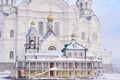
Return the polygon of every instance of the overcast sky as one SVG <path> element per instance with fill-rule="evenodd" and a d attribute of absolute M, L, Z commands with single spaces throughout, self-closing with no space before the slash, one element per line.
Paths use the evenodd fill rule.
<path fill-rule="evenodd" d="M 120 62 L 120 7 L 119 3 L 120 5 L 120 0 L 93 0 L 93 10 L 94 12 L 98 17 L 101 23 L 101 49 L 105 49 L 109 51 L 112 51 L 113 53 L 113 63 L 116 64 Z M 76 0 L 68 0 L 68 1 L 71 5 L 75 3 Z M 18 0 L 17 3 L 18 4 L 19 4 L 21 0 Z"/>

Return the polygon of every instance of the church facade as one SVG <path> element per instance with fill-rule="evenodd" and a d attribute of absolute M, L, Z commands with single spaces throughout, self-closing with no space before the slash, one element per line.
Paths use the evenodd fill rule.
<path fill-rule="evenodd" d="M 71 34 L 74 32 L 76 35 L 76 40 L 81 43 L 87 48 L 89 49 L 87 53 L 91 53 L 95 55 L 97 59 L 101 59 L 100 48 L 100 24 L 99 20 L 95 14 L 94 13 L 91 7 L 92 7 L 92 0 L 76 0 L 76 5 L 69 5 L 66 1 L 62 0 L 57 0 L 59 1 L 53 0 L 23 0 L 21 4 L 17 7 L 15 6 L 16 0 L 1 0 L 0 5 L 0 51 L 1 56 L 0 61 L 3 62 L 12 63 L 16 61 L 16 59 L 20 60 L 24 60 L 25 48 L 26 38 L 27 32 L 31 25 L 30 23 L 33 21 L 34 21 L 36 25 L 36 29 L 40 37 L 39 40 L 43 39 L 43 37 L 46 33 L 48 28 L 47 25 L 49 24 L 47 21 L 47 17 L 49 13 L 50 7 L 50 3 L 52 3 L 51 10 L 52 15 L 54 15 L 53 27 L 53 31 L 57 37 L 57 39 L 53 37 L 50 37 L 50 38 L 46 40 L 44 38 L 44 44 L 41 44 L 40 49 L 41 50 L 46 51 L 50 49 L 50 48 L 54 48 L 57 50 L 61 50 L 64 46 L 64 44 L 68 43 L 71 39 Z"/>

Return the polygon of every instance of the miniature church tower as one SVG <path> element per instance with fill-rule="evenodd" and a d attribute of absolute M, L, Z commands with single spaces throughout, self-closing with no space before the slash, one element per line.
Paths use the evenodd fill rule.
<path fill-rule="evenodd" d="M 39 37 L 37 33 L 37 30 L 35 28 L 35 23 L 33 22 L 31 22 L 31 26 L 29 30 L 28 31 L 27 35 L 26 36 L 26 40 L 25 49 L 26 53 L 35 53 L 39 52 Z"/>

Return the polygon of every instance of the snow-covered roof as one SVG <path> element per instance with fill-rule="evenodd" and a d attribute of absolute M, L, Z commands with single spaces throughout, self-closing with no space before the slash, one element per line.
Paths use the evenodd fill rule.
<path fill-rule="evenodd" d="M 31 26 L 29 30 L 28 31 L 27 36 L 37 36 L 37 31 L 35 27 Z"/>
<path fill-rule="evenodd" d="M 35 55 L 40 56 L 60 56 L 61 54 L 61 57 L 64 53 L 60 51 L 54 51 L 50 50 L 52 51 L 41 51 L 38 53 L 26 53 L 26 55 L 31 56 Z"/>
<path fill-rule="evenodd" d="M 66 45 L 64 49 L 67 50 L 65 49 L 70 50 L 68 49 L 73 50 L 87 50 L 87 48 L 86 48 L 77 42 L 73 39 L 70 43 Z"/>
<path fill-rule="evenodd" d="M 51 61 L 58 62 L 60 61 L 65 62 L 79 62 L 83 61 L 87 62 L 88 61 L 89 62 L 94 61 L 98 61 L 100 60 L 92 59 L 86 59 L 74 58 L 70 58 L 61 57 L 57 58 L 54 58 L 50 59 L 52 58 L 47 58 L 35 59 L 29 59 L 25 61 L 34 61 L 32 62 L 38 61 L 47 62 Z"/>
<path fill-rule="evenodd" d="M 49 36 L 53 34 L 55 36 L 56 36 L 54 32 L 52 30 L 48 30 L 46 34 L 44 35 L 43 39 L 47 39 Z"/>

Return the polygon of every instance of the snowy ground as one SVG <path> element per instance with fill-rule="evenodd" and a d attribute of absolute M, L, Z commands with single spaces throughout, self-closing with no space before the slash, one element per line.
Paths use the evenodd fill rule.
<path fill-rule="evenodd" d="M 120 80 L 120 74 L 103 74 L 103 76 L 102 76 L 97 79 L 94 80 Z"/>

